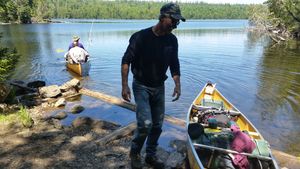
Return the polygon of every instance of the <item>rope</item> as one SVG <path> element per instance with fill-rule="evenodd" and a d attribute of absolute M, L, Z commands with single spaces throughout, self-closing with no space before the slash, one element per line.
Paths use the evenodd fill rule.
<path fill-rule="evenodd" d="M 88 43 L 87 52 L 89 48 L 89 46 L 91 46 L 92 42 L 92 37 L 91 39 L 92 34 L 93 24 L 94 24 L 94 20 L 93 19 L 92 24 L 90 28 L 88 39 Z"/>

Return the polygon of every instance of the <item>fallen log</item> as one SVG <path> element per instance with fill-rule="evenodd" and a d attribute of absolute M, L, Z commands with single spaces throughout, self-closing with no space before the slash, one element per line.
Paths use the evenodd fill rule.
<path fill-rule="evenodd" d="M 97 98 L 109 103 L 114 104 L 132 111 L 135 111 L 136 107 L 136 105 L 130 102 L 128 102 L 124 100 L 117 97 L 112 96 L 99 92 L 92 91 L 88 89 L 84 88 L 83 88 L 79 90 L 79 93 L 96 98 Z M 165 115 L 165 120 L 173 124 L 175 124 L 184 127 L 185 125 L 185 121 L 181 119 L 173 117 L 169 115 Z"/>
<path fill-rule="evenodd" d="M 24 85 L 13 82 L 10 82 L 11 85 L 16 86 L 23 89 L 33 92 L 37 92 L 37 89 L 28 87 Z"/>
<path fill-rule="evenodd" d="M 135 111 L 135 105 L 129 102 L 124 101 L 116 97 L 112 96 L 99 92 L 92 91 L 88 89 L 84 88 L 83 88 L 79 90 L 79 93 L 96 98 L 97 98 L 109 103 L 114 104 L 119 106 L 130 110 Z"/>
<path fill-rule="evenodd" d="M 118 129 L 115 131 L 96 141 L 96 143 L 103 145 L 104 145 L 110 142 L 111 141 L 121 138 L 131 133 L 135 130 L 137 126 L 136 127 L 136 122 L 133 122 L 128 125 L 119 129 Z"/>

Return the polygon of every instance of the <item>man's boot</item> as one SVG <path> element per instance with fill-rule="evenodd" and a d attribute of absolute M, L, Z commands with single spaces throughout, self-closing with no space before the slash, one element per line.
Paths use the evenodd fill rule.
<path fill-rule="evenodd" d="M 158 156 L 147 156 L 146 155 L 145 162 L 150 165 L 155 169 L 164 169 L 164 164 L 162 160 L 161 162 L 161 160 L 156 157 Z"/>
<path fill-rule="evenodd" d="M 132 169 L 142 169 L 142 166 L 141 157 L 140 153 L 130 152 L 131 166 Z"/>

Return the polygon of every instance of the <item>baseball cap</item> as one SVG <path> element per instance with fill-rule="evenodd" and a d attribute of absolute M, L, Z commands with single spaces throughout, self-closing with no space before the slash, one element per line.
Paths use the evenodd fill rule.
<path fill-rule="evenodd" d="M 175 19 L 182 20 L 184 23 L 186 20 L 181 14 L 180 8 L 178 4 L 174 3 L 170 2 L 172 3 L 168 3 L 162 6 L 160 10 L 160 14 L 162 15 L 169 16 Z"/>

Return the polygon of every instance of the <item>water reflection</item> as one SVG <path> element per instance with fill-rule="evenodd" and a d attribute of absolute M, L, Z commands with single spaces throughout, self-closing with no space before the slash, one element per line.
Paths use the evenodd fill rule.
<path fill-rule="evenodd" d="M 278 135 L 274 143 L 282 146 L 290 151 L 299 151 L 300 149 L 296 147 L 299 142 L 300 130 L 299 122 L 300 114 L 300 68 L 299 45 L 295 42 L 292 41 L 287 44 L 269 45 L 264 48 L 264 55 L 259 62 L 260 68 L 257 73 L 259 78 L 258 91 L 256 94 L 256 106 L 254 110 L 261 116 L 261 122 L 264 133 L 267 137 L 272 137 L 272 135 Z M 279 143 L 287 142 L 287 138 L 290 140 L 288 144 L 284 145 Z M 270 126 L 275 129 L 270 131 Z"/>

